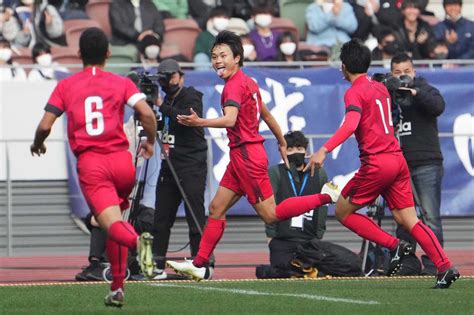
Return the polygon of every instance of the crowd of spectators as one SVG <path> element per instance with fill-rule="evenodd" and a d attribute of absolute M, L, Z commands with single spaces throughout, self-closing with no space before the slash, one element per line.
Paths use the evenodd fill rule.
<path fill-rule="evenodd" d="M 303 35 L 273 27 L 273 21 L 280 18 L 280 3 L 276 0 L 110 0 L 109 7 L 110 40 L 113 46 L 127 47 L 135 62 L 159 62 L 165 47 L 161 46 L 166 40 L 165 19 L 193 19 L 202 31 L 195 40 L 192 57 L 175 50 L 175 57 L 181 61 L 190 61 L 203 65 L 196 68 L 209 68 L 210 47 L 216 34 L 227 28 L 240 34 L 244 43 L 246 61 L 274 61 L 323 60 L 336 56 L 342 44 L 354 37 L 361 38 L 373 52 L 374 60 L 382 60 L 386 64 L 395 53 L 405 51 L 414 59 L 474 59 L 474 22 L 462 16 L 462 0 L 443 0 L 442 4 L 445 11 L 445 20 L 439 20 L 426 9 L 429 0 L 317 0 L 309 2 L 303 16 L 306 27 Z M 19 49 L 28 50 L 30 55 L 34 46 L 39 43 L 49 46 L 72 46 L 67 41 L 67 21 L 89 19 L 87 8 L 90 2 L 99 2 L 108 0 L 0 0 L 0 39 L 5 42 L 0 62 L 11 63 Z M 32 56 L 31 64 L 37 63 L 36 56 Z M 8 54 L 10 60 L 3 60 Z"/>

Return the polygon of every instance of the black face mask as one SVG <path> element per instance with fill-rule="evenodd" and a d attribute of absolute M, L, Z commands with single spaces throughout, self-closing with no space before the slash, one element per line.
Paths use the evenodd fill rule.
<path fill-rule="evenodd" d="M 397 41 L 390 41 L 392 42 L 387 42 L 383 47 L 383 51 L 386 53 L 390 55 L 394 55 L 399 51 L 400 47 Z"/>
<path fill-rule="evenodd" d="M 168 95 L 174 95 L 177 91 L 178 93 L 179 88 L 180 88 L 179 84 L 170 84 L 166 85 L 162 85 L 162 90 Z"/>
<path fill-rule="evenodd" d="M 305 161 L 305 153 L 295 153 L 287 155 L 288 160 L 290 164 L 294 164 L 297 168 L 303 165 Z"/>

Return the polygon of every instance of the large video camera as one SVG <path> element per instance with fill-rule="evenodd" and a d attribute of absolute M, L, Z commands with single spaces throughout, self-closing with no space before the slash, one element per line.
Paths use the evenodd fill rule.
<path fill-rule="evenodd" d="M 402 113 L 401 106 L 411 106 L 413 103 L 413 97 L 410 90 L 404 89 L 405 88 L 414 88 L 414 81 L 410 76 L 406 75 L 402 75 L 399 77 L 394 76 L 389 73 L 375 73 L 372 77 L 373 80 L 383 83 L 386 87 L 390 95 L 392 102 L 391 110 L 392 112 L 392 121 L 396 127 L 402 118 Z"/>
<path fill-rule="evenodd" d="M 158 74 L 151 74 L 147 72 L 138 73 L 136 72 L 131 72 L 126 76 L 132 80 L 141 92 L 145 94 L 147 103 L 152 109 L 155 113 L 157 120 L 158 131 L 163 129 L 163 123 L 160 115 L 155 111 L 154 107 L 159 96 L 160 86 L 157 82 L 160 82 L 160 80 L 163 80 L 162 75 Z"/>

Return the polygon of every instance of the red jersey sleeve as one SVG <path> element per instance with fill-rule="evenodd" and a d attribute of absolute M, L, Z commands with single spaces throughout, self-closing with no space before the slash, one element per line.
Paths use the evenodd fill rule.
<path fill-rule="evenodd" d="M 221 104 L 223 108 L 227 106 L 236 106 L 239 110 L 242 103 L 242 91 L 243 89 L 239 86 L 238 82 L 239 81 L 233 80 L 224 85 L 224 89 L 222 95 L 222 104 Z"/>
<path fill-rule="evenodd" d="M 44 110 L 52 113 L 59 117 L 65 110 L 64 88 L 64 81 L 62 81 L 57 84 L 50 97 Z"/>
<path fill-rule="evenodd" d="M 362 108 L 363 110 L 361 96 L 355 89 L 351 88 L 345 93 L 344 100 L 346 113 L 350 111 L 358 111 L 356 112 L 362 113 Z"/>
<path fill-rule="evenodd" d="M 140 92 L 136 85 L 129 78 L 125 78 L 125 98 L 127 101 L 127 105 L 131 107 L 134 107 L 137 102 L 141 100 L 145 100 L 146 99 L 146 95 Z"/>

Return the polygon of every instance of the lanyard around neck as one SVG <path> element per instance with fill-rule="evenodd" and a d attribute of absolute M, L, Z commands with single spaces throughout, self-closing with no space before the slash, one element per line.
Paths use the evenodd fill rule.
<path fill-rule="evenodd" d="M 292 175 L 290 171 L 288 169 L 287 171 L 290 182 L 292 186 L 293 191 L 296 197 L 297 196 L 301 196 L 301 195 L 303 192 L 307 182 L 308 178 L 308 173 L 305 173 L 302 185 L 301 185 L 299 193 L 297 193 L 297 192 L 294 180 Z"/>

